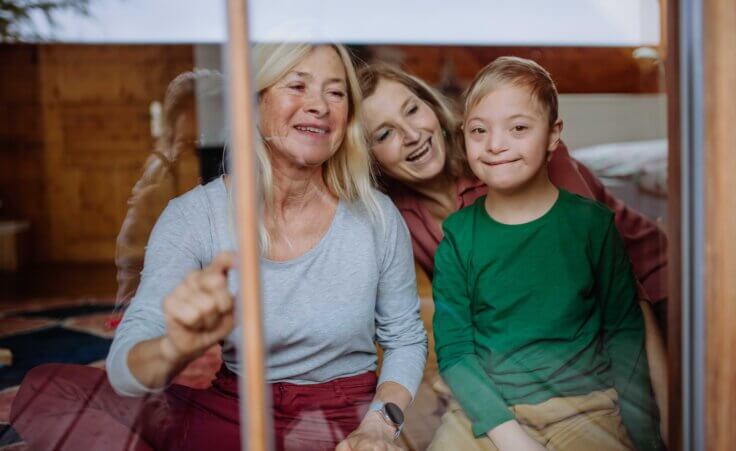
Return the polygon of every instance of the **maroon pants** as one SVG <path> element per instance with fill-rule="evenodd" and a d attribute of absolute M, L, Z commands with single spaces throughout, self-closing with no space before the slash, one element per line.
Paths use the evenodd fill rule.
<path fill-rule="evenodd" d="M 34 368 L 25 378 L 12 405 L 11 424 L 32 449 L 47 450 L 104 451 L 127 450 L 240 450 L 238 379 L 223 366 L 211 388 L 204 390 L 173 385 L 162 393 L 139 398 L 121 397 L 114 392 L 103 370 L 85 366 L 49 364 Z M 301 385 L 278 383 L 272 385 L 274 442 L 276 450 L 333 450 L 337 444 L 358 426 L 375 392 L 377 378 L 373 372 L 314 385 Z"/>

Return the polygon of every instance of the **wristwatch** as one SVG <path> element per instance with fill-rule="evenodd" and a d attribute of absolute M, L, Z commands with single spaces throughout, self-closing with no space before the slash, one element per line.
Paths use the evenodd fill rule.
<path fill-rule="evenodd" d="M 394 440 L 398 439 L 401 433 L 404 423 L 404 414 L 400 407 L 395 404 L 390 402 L 386 403 L 379 401 L 375 401 L 370 404 L 369 410 L 378 412 L 386 423 L 396 429 L 394 436 Z"/>

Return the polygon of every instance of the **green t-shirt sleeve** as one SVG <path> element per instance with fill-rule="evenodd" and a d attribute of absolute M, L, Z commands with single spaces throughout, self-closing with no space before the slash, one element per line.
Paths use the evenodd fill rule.
<path fill-rule="evenodd" d="M 643 316 L 637 301 L 637 293 L 633 272 L 620 235 L 616 228 L 611 214 L 611 219 L 605 228 L 596 269 L 596 284 L 603 311 L 604 346 L 611 359 L 614 385 L 619 395 L 622 420 L 638 450 L 662 450 L 662 442 L 659 433 L 655 402 L 651 393 L 648 364 L 645 348 L 645 337 Z"/>
<path fill-rule="evenodd" d="M 468 290 L 466 272 L 458 251 L 452 232 L 445 227 L 445 234 L 435 255 L 435 269 L 433 281 L 433 296 L 435 304 L 433 323 L 436 353 L 441 374 L 472 423 L 472 431 L 476 437 L 480 437 L 495 427 L 514 418 L 499 391 L 484 369 L 481 361 L 475 352 L 474 335 L 474 327 Z"/>

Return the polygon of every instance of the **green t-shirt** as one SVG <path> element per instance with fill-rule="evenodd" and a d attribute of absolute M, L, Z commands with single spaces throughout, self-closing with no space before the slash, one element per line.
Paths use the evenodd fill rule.
<path fill-rule="evenodd" d="M 554 397 L 579 395 L 615 387 L 619 394 L 623 421 L 637 447 L 648 450 L 661 448 L 655 406 L 651 393 L 645 348 L 644 324 L 629 260 L 614 222 L 614 214 L 603 205 L 560 189 L 558 199 L 549 211 L 534 221 L 517 225 L 502 224 L 492 219 L 484 208 L 485 196 L 449 217 L 443 224 L 444 237 L 436 253 L 433 293 L 435 303 L 434 332 L 438 361 L 441 373 L 472 422 L 474 435 L 480 436 L 502 423 L 515 418 L 507 406 L 519 404 L 536 404 Z"/>

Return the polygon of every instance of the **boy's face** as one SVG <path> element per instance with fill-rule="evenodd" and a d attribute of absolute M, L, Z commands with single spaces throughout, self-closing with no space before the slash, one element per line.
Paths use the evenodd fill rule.
<path fill-rule="evenodd" d="M 548 114 L 539 102 L 532 98 L 531 91 L 525 86 L 502 85 L 482 98 L 480 102 L 465 113 L 464 133 L 468 162 L 473 173 L 491 189 L 502 192 L 514 192 L 532 183 L 542 177 L 546 177 L 546 165 L 549 153 L 557 147 L 563 122 L 559 120 L 550 128 Z"/>

